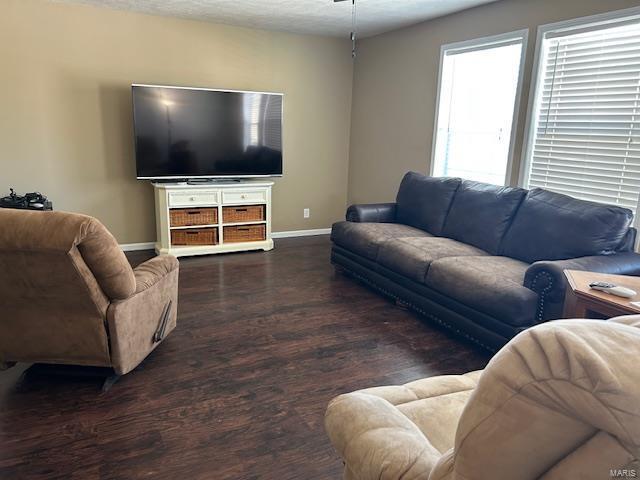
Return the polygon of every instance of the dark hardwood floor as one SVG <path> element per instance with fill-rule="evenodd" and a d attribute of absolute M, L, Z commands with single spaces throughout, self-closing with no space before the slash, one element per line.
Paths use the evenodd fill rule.
<path fill-rule="evenodd" d="M 109 392 L 101 394 L 99 379 L 43 376 L 21 377 L 25 364 L 0 373 L 0 479 L 278 479 L 338 479 L 343 467 L 323 431 L 323 415 L 327 402 L 337 394 L 375 385 L 398 384 L 432 375 L 461 373 L 484 367 L 489 357 L 486 353 L 441 331 L 346 276 L 335 274 L 329 260 L 330 245 L 327 237 L 278 240 L 274 251 L 189 258 L 181 259 L 178 327 L 138 369 L 122 378 Z M 129 255 L 134 265 L 152 256 L 151 251 Z"/>

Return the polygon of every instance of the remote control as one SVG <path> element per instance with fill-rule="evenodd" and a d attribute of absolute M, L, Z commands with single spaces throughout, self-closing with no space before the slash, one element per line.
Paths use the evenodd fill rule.
<path fill-rule="evenodd" d="M 621 297 L 626 298 L 630 298 L 637 294 L 634 290 L 628 288 L 605 282 L 593 282 L 589 284 L 590 288 L 607 293 L 615 295 Z"/>

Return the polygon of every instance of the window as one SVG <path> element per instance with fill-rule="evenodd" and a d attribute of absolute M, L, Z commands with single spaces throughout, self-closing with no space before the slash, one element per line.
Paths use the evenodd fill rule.
<path fill-rule="evenodd" d="M 542 187 L 587 200 L 615 204 L 636 210 L 640 191 L 640 17 L 631 17 L 627 11 L 625 17 L 610 18 L 598 17 L 599 21 L 575 21 L 568 24 L 556 24 L 540 28 L 537 58 L 538 66 L 525 154 L 523 185 L 527 187 Z"/>
<path fill-rule="evenodd" d="M 443 46 L 441 54 L 440 81 L 436 119 L 434 148 L 432 157 L 432 174 L 436 176 L 458 176 L 468 179 L 503 185 L 509 173 L 512 148 L 512 133 L 516 115 L 515 107 L 519 94 L 522 75 L 521 65 L 527 36 L 527 30 L 499 36 Z"/>

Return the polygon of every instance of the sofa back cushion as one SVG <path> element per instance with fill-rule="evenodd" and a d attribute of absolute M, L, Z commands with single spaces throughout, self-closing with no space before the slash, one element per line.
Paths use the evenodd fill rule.
<path fill-rule="evenodd" d="M 89 283 L 97 282 L 103 293 L 111 300 L 127 298 L 136 291 L 136 279 L 132 268 L 117 241 L 104 225 L 94 218 L 86 215 L 59 211 L 43 212 L 3 209 L 0 213 L 0 249 L 20 251 L 40 251 L 53 253 L 60 252 L 66 254 L 77 248 L 93 277 L 85 279 Z"/>
<path fill-rule="evenodd" d="M 127 276 L 105 277 L 111 273 L 111 263 L 117 263 L 118 257 L 101 259 L 106 266 L 94 273 L 91 265 L 78 248 L 79 243 L 101 224 L 87 216 L 56 211 L 31 211 L 0 208 L 0 326 L 0 359 L 34 362 L 57 362 L 103 366 L 110 366 L 109 341 L 105 322 L 110 299 L 99 279 L 105 278 L 121 289 L 127 285 Z M 131 294 L 135 289 L 135 277 L 132 270 L 133 284 Z"/>
<path fill-rule="evenodd" d="M 527 194 L 506 235 L 503 243 L 502 254 L 531 263 L 540 260 L 558 260 L 593 255 L 601 255 L 615 252 L 622 245 L 632 220 L 632 212 L 625 208 L 576 199 L 568 196 L 542 189 L 535 188 Z"/>
<path fill-rule="evenodd" d="M 441 235 L 475 246 L 495 255 L 499 252 L 500 244 L 520 205 L 527 192 L 523 189 L 500 186 L 465 180 L 457 190 Z"/>
<path fill-rule="evenodd" d="M 440 235 L 448 212 L 455 194 L 462 181 L 458 178 L 438 178 L 426 176 L 415 172 L 409 172 L 404 176 L 399 189 L 396 202 L 397 203 L 396 218 L 397 222 L 412 226 L 426 231 L 435 235 Z"/>

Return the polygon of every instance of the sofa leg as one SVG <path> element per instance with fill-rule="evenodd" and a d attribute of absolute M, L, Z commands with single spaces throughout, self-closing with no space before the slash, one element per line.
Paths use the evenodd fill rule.
<path fill-rule="evenodd" d="M 336 276 L 340 275 L 349 277 L 350 275 L 349 271 L 340 265 L 336 264 L 334 264 L 334 272 Z"/>
<path fill-rule="evenodd" d="M 113 385 L 121 378 L 121 375 L 115 374 L 108 376 L 104 381 L 103 385 L 102 386 L 102 392 L 105 393 L 110 390 Z"/>
<path fill-rule="evenodd" d="M 0 371 L 7 370 L 11 368 L 16 365 L 16 362 L 8 362 L 0 361 Z"/>
<path fill-rule="evenodd" d="M 395 301 L 395 305 L 399 308 L 405 310 L 409 310 L 410 308 L 410 304 L 400 299 L 396 298 Z"/>

